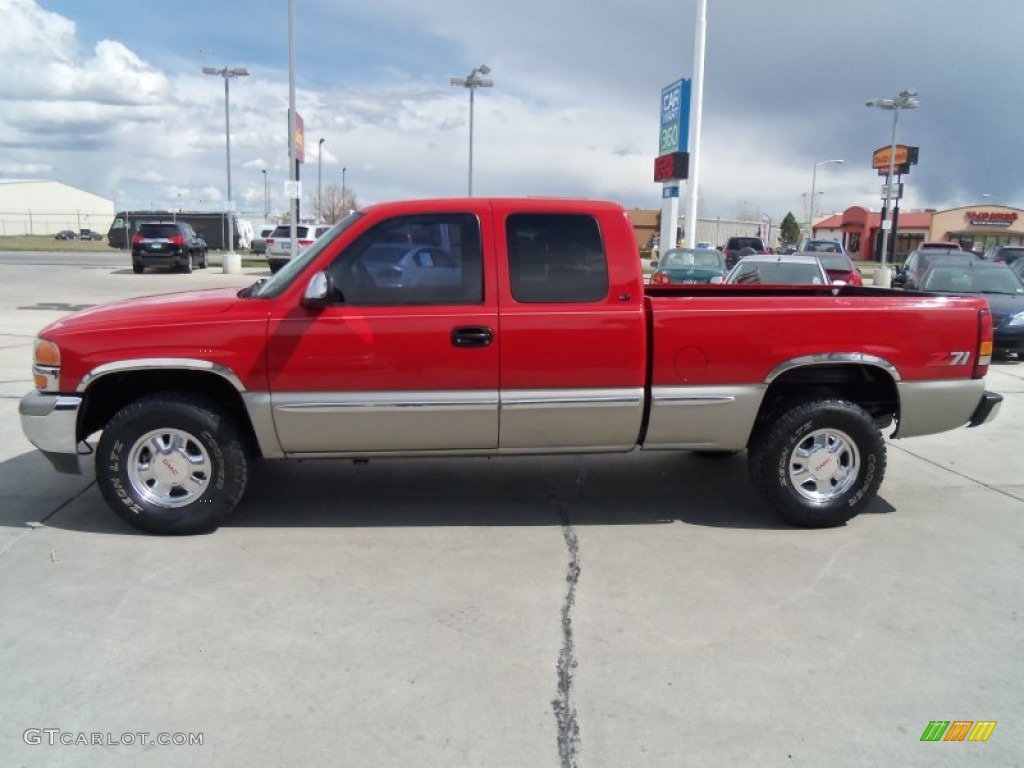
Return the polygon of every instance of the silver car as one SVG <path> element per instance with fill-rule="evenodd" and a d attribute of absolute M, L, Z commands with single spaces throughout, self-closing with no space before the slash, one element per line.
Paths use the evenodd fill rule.
<path fill-rule="evenodd" d="M 816 257 L 808 255 L 783 255 L 753 254 L 745 257 L 736 264 L 724 280 L 728 284 L 755 285 L 829 285 L 831 281 L 825 269 Z"/>
<path fill-rule="evenodd" d="M 284 224 L 276 227 L 266 240 L 266 254 L 270 270 L 275 273 L 291 260 L 291 253 L 290 224 Z M 331 225 L 323 224 L 297 224 L 296 229 L 297 246 L 296 253 L 300 253 L 323 234 L 331 229 Z"/>

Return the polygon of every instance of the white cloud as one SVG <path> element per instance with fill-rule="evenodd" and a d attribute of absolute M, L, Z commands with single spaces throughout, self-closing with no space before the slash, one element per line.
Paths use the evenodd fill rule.
<path fill-rule="evenodd" d="M 612 0 L 531 0 L 486 6 L 467 0 L 347 2 L 312 0 L 303 6 L 306 28 L 329 44 L 303 46 L 297 103 L 306 125 L 305 191 L 316 193 L 318 139 L 323 136 L 323 184 L 341 183 L 341 169 L 362 203 L 401 197 L 463 195 L 467 184 L 468 102 L 466 91 L 447 84 L 481 62 L 491 65 L 495 87 L 476 91 L 473 191 L 485 195 L 574 195 L 615 199 L 629 206 L 658 207 L 661 187 L 652 181 L 660 87 L 691 70 L 693 18 L 687 4 L 667 6 L 659 0 L 639 0 L 627 9 Z M 888 116 L 862 103 L 914 83 L 921 89 L 922 108 L 900 121 L 900 141 L 922 146 L 922 164 L 908 177 L 906 205 L 964 205 L 984 192 L 1022 203 L 1024 188 L 1009 158 L 1024 156 L 1021 132 L 996 128 L 984 117 L 990 103 L 1005 104 L 1007 125 L 1020 125 L 1021 105 L 994 98 L 998 71 L 1014 71 L 1013 54 L 982 42 L 1008 35 L 1006 23 L 967 45 L 893 45 L 895 33 L 879 32 L 872 19 L 888 8 L 896 29 L 914 28 L 914 40 L 942 39 L 952 22 L 914 2 L 893 8 L 882 0 L 865 0 L 857 14 L 821 3 L 811 15 L 799 0 L 734 0 L 709 8 L 707 76 L 701 166 L 702 213 L 730 217 L 738 207 L 754 207 L 776 218 L 790 211 L 802 219 L 815 161 L 842 156 L 846 164 L 818 169 L 819 210 L 879 205 L 879 179 L 869 167 L 870 152 L 888 139 Z M 151 25 L 137 24 L 138 38 L 88 42 L 73 20 L 45 10 L 34 0 L 0 0 L 0 152 L 0 173 L 43 174 L 109 196 L 194 207 L 211 206 L 226 198 L 223 79 L 203 75 L 188 57 L 162 58 L 147 36 Z M 231 81 L 232 197 L 261 211 L 265 177 L 275 210 L 281 209 L 287 171 L 287 91 L 284 61 L 272 56 L 250 66 L 251 76 Z M 372 38 L 366 61 L 347 58 L 361 36 Z M 1003 9 L 1022 22 L 1024 14 L 1014 2 Z M 259 0 L 250 9 L 255 15 L 268 5 Z"/>

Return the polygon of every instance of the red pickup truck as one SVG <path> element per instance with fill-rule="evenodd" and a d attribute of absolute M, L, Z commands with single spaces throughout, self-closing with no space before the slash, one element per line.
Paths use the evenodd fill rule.
<path fill-rule="evenodd" d="M 852 286 L 645 286 L 635 236 L 623 207 L 608 202 L 534 199 L 454 199 L 380 204 L 351 214 L 275 275 L 242 290 L 217 289 L 128 300 L 76 313 L 45 327 L 34 346 L 35 389 L 19 405 L 25 435 L 62 471 L 77 471 L 91 435 L 101 432 L 94 454 L 97 482 L 111 507 L 133 526 L 154 533 L 193 533 L 215 529 L 241 500 L 254 459 L 545 454 L 647 450 L 748 451 L 751 479 L 763 498 L 796 525 L 833 527 L 853 517 L 876 495 L 887 463 L 882 430 L 895 423 L 894 437 L 908 437 L 984 423 L 994 417 L 1002 398 L 983 386 L 994 338 L 987 304 L 982 298 L 936 297 Z"/>

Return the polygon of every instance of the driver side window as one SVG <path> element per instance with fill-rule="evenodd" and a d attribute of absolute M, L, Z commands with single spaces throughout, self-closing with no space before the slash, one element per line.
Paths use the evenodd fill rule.
<path fill-rule="evenodd" d="M 334 288 L 336 302 L 362 306 L 465 304 L 483 303 L 483 277 L 480 227 L 477 218 L 471 214 L 452 213 L 400 217 L 380 223 L 357 239 L 334 260 L 328 269 Z"/>

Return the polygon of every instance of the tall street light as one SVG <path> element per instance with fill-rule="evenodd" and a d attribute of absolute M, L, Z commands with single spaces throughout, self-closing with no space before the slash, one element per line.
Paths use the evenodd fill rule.
<path fill-rule="evenodd" d="M 229 79 L 250 75 L 246 67 L 224 67 L 220 68 L 208 67 L 202 67 L 202 73 L 210 75 L 218 75 L 224 77 L 225 99 L 225 115 L 227 162 L 227 206 L 229 210 L 228 219 L 230 226 L 226 240 L 228 253 L 233 253 L 233 221 L 232 214 L 233 210 L 232 197 L 231 172 L 229 99 Z"/>
<path fill-rule="evenodd" d="M 318 171 L 317 216 L 318 223 L 322 217 L 322 188 L 321 184 L 322 180 L 322 147 L 325 141 L 325 138 L 320 138 L 318 144 Z"/>
<path fill-rule="evenodd" d="M 842 159 L 831 159 L 827 160 L 819 161 L 814 164 L 812 176 L 812 183 L 808 218 L 807 229 L 807 240 L 813 239 L 813 227 L 815 200 L 816 184 L 816 175 L 818 167 L 827 164 L 840 164 L 846 162 Z"/>
<path fill-rule="evenodd" d="M 867 101 L 865 105 L 893 111 L 893 119 L 889 168 L 886 187 L 885 204 L 886 210 L 890 210 L 893 193 L 893 178 L 895 174 L 896 146 L 896 135 L 899 112 L 902 109 L 912 109 L 918 107 L 919 103 L 915 89 L 902 90 L 896 98 L 878 98 Z M 891 228 L 891 220 L 886 220 L 881 223 L 883 234 L 879 271 L 882 287 L 889 287 L 891 278 L 886 264 L 886 260 L 889 244 L 889 235 Z M 880 283 L 876 278 L 876 284 Z"/>
<path fill-rule="evenodd" d="M 489 74 L 491 70 L 487 65 L 482 64 L 471 71 L 466 78 L 452 78 L 449 83 L 453 86 L 464 87 L 469 90 L 470 98 L 469 121 L 469 157 L 468 180 L 468 196 L 472 197 L 473 193 L 473 139 L 474 117 L 474 92 L 477 87 L 493 87 L 493 81 L 479 76 Z"/>
<path fill-rule="evenodd" d="M 268 192 L 267 173 L 266 169 L 261 169 L 264 179 L 264 219 L 266 220 L 269 215 L 269 199 Z"/>
<path fill-rule="evenodd" d="M 346 190 L 346 174 L 347 168 L 343 166 L 342 171 L 342 216 L 347 215 Z"/>

